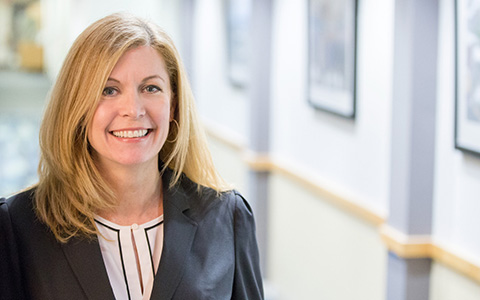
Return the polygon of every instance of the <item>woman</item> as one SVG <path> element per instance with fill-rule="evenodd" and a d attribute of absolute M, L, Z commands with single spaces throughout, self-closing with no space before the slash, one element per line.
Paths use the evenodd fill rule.
<path fill-rule="evenodd" d="M 215 170 L 201 130 L 197 122 L 193 97 L 178 53 L 169 37 L 156 26 L 133 16 L 114 14 L 95 22 L 77 38 L 66 59 L 53 89 L 40 132 L 41 159 L 39 169 L 39 183 L 30 189 L 0 202 L 0 299 L 263 299 L 263 293 L 252 212 L 246 201 L 222 181 Z"/>

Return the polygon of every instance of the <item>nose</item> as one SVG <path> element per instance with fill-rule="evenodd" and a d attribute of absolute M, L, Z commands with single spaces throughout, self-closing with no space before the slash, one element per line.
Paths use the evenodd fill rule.
<path fill-rule="evenodd" d="M 143 101 L 141 97 L 137 91 L 132 91 L 124 93 L 121 103 L 120 111 L 119 112 L 121 116 L 126 117 L 134 118 L 135 119 L 143 117 L 145 114 L 145 107 Z"/>

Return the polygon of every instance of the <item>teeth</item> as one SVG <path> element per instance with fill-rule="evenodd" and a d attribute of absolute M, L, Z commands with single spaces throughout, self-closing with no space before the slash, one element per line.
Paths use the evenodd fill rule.
<path fill-rule="evenodd" d="M 148 130 L 144 129 L 143 130 L 125 131 L 113 131 L 112 134 L 117 137 L 122 138 L 134 138 L 146 136 L 148 132 Z"/>

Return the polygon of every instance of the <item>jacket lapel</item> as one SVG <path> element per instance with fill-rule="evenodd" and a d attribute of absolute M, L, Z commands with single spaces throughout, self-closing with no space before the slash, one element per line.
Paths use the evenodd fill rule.
<path fill-rule="evenodd" d="M 110 299 L 114 299 L 114 295 L 109 282 L 107 273 L 104 264 L 99 245 L 97 240 L 90 240 L 74 238 L 67 243 L 62 245 L 63 250 L 68 261 L 71 267 L 86 295 L 88 299 L 96 299 L 101 300 Z"/>
<path fill-rule="evenodd" d="M 187 178 L 187 186 L 178 185 L 173 188 L 164 188 L 164 243 L 160 263 L 154 281 L 151 299 L 171 299 L 183 275 L 188 255 L 192 246 L 197 228 L 197 224 L 185 214 L 189 209 L 188 198 L 194 196 L 188 191 L 193 191 L 197 188 Z M 114 299 L 114 295 L 110 285 L 98 242 L 97 240 L 88 240 L 74 238 L 62 246 L 66 257 L 88 298 L 94 300 Z M 166 169 L 163 178 L 164 187 L 168 187 L 171 176 L 171 170 Z"/>
<path fill-rule="evenodd" d="M 154 280 L 154 284 L 151 296 L 151 299 L 171 299 L 182 277 L 190 250 L 192 246 L 197 227 L 196 223 L 183 213 L 189 209 L 188 199 L 189 193 L 178 184 L 175 188 L 165 189 L 164 196 L 164 243 L 160 262 L 158 270 Z M 164 186 L 168 187 L 168 180 L 164 180 Z M 170 179 L 168 175 L 163 178 Z"/>

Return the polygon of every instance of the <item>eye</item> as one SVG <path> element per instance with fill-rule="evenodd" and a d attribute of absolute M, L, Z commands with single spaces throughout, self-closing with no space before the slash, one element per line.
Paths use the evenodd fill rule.
<path fill-rule="evenodd" d="M 117 91 L 115 88 L 111 87 L 105 87 L 102 93 L 103 96 L 112 96 L 116 95 Z"/>
<path fill-rule="evenodd" d="M 161 89 L 157 86 L 153 85 L 149 85 L 144 88 L 144 90 L 148 93 L 155 93 L 161 91 Z"/>

